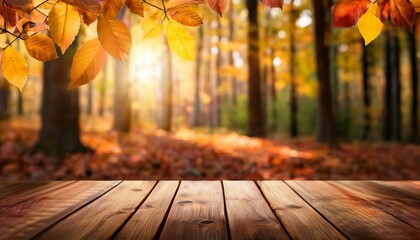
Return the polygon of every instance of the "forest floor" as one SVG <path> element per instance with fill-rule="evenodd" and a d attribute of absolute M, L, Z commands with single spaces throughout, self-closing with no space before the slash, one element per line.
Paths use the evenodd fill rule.
<path fill-rule="evenodd" d="M 411 145 L 376 143 L 361 143 L 343 144 L 338 148 L 333 149 L 316 143 L 312 140 L 304 140 L 276 141 L 251 138 L 233 133 L 229 134 L 207 134 L 187 130 L 174 133 L 165 133 L 160 131 L 148 132 L 136 131 L 126 136 L 118 136 L 114 133 L 98 133 L 88 132 L 83 134 L 83 142 L 95 151 L 95 153 L 73 154 L 66 156 L 62 164 L 55 165 L 42 153 L 31 153 L 37 134 L 37 129 L 21 127 L 8 127 L 2 129 L 0 135 L 0 180 L 61 180 L 84 179 L 100 180 L 117 179 L 280 179 L 343 179 L 362 180 L 366 179 L 389 180 L 420 179 L 420 146 Z"/>

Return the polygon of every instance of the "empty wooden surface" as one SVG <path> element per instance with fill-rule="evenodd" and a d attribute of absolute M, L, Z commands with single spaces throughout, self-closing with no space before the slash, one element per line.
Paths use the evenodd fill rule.
<path fill-rule="evenodd" d="M 242 181 L 238 182 L 230 181 L 223 181 L 225 192 L 227 215 L 231 232 L 232 239 L 289 239 L 285 231 L 265 200 L 255 183 L 251 181 Z"/>
<path fill-rule="evenodd" d="M 385 182 L 375 181 L 285 181 L 158 181 L 70 181 L 68 182 L 0 182 L 0 239 L 245 239 L 420 239 L 419 221 L 420 209 L 420 182 L 416 181 Z"/>
<path fill-rule="evenodd" d="M 329 223 L 301 198 L 287 185 L 281 181 L 259 181 L 258 183 L 267 200 L 277 216 L 282 222 L 289 234 L 295 239 L 346 239 L 334 226 Z"/>
<path fill-rule="evenodd" d="M 183 181 L 180 186 L 162 232 L 161 239 L 227 239 L 227 232 L 224 209 L 224 203 L 222 187 L 221 183 L 218 181 L 205 181 L 199 182 Z"/>

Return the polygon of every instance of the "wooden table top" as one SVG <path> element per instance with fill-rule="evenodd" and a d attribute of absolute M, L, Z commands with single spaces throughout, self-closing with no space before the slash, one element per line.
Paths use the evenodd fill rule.
<path fill-rule="evenodd" d="M 66 182 L 0 182 L 0 239 L 172 239 L 416 239 L 420 239 L 420 181 L 391 182 L 369 181 L 357 182 L 345 181 L 174 181 L 70 181 Z"/>

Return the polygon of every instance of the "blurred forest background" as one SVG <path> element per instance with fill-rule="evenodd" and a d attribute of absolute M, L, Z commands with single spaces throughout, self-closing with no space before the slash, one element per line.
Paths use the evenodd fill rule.
<path fill-rule="evenodd" d="M 303 0 L 285 0 L 284 10 L 266 8 L 255 1 L 231 0 L 228 12 L 222 17 L 203 7 L 204 25 L 196 30 L 197 49 L 196 62 L 186 61 L 171 53 L 164 38 L 143 39 L 141 29 L 142 19 L 126 14 L 119 14 L 130 26 L 133 38 L 133 47 L 128 65 L 109 57 L 100 75 L 90 84 L 74 90 L 67 90 L 72 55 L 79 46 L 75 42 L 63 58 L 43 64 L 32 59 L 29 63 L 32 70 L 23 94 L 3 80 L 0 81 L 0 179 L 18 180 L 73 179 L 420 179 L 419 85 L 420 25 L 418 20 L 414 34 L 387 25 L 379 38 L 366 47 L 357 29 L 330 29 L 332 0 L 324 6 L 317 1 Z M 96 37 L 94 25 L 84 28 L 79 41 Z"/>

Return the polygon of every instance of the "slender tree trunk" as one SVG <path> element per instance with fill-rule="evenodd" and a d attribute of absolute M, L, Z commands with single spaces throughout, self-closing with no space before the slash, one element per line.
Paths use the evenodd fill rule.
<path fill-rule="evenodd" d="M 172 54 L 168 44 L 167 45 L 167 41 L 165 41 L 165 45 L 166 47 L 165 51 L 167 52 L 165 59 L 163 75 L 164 79 L 164 86 L 163 88 L 165 93 L 164 96 L 162 112 L 162 120 L 160 128 L 163 130 L 170 132 L 172 129 L 172 125 L 173 103 L 173 89 L 174 87 L 172 75 Z"/>
<path fill-rule="evenodd" d="M 235 11 L 234 2 L 230 0 L 230 4 L 229 23 L 229 42 L 232 43 L 235 41 Z M 235 76 L 231 76 L 231 89 L 232 101 L 232 105 L 235 106 L 237 105 L 237 80 Z M 229 63 L 232 67 L 235 65 L 233 56 L 234 52 L 232 49 L 229 54 Z"/>
<path fill-rule="evenodd" d="M 100 81 L 99 98 L 98 114 L 100 117 L 104 117 L 105 113 L 105 106 L 107 86 L 107 73 L 106 69 L 108 68 L 109 63 L 110 62 L 106 61 L 104 69 L 105 69 L 104 72 L 103 76 Z"/>
<path fill-rule="evenodd" d="M 70 82 L 71 68 L 72 62 L 74 55 L 77 50 L 77 39 L 67 50 L 66 53 L 57 60 L 46 62 L 44 66 L 43 94 L 41 118 L 42 118 L 42 126 L 40 132 L 38 141 L 35 148 L 53 156 L 53 161 L 61 161 L 61 157 L 66 153 L 81 152 L 88 150 L 80 141 L 79 110 L 79 93 L 78 89 L 67 90 Z"/>
<path fill-rule="evenodd" d="M 264 122 L 263 111 L 261 74 L 260 75 L 259 46 L 258 16 L 258 1 L 252 0 L 247 0 L 247 7 L 249 12 L 248 19 L 249 23 L 248 42 L 248 61 L 249 69 L 248 92 L 248 102 L 249 118 L 248 135 L 251 136 L 264 137 L 266 134 Z"/>
<path fill-rule="evenodd" d="M 384 140 L 389 141 L 397 141 L 401 139 L 401 94 L 400 71 L 400 65 L 399 42 L 398 36 L 396 30 L 392 29 L 393 30 L 388 31 L 386 38 L 386 71 L 385 97 L 384 112 Z"/>
<path fill-rule="evenodd" d="M 295 58 L 296 54 L 295 39 L 295 29 L 296 17 L 297 13 L 293 6 L 294 0 L 290 4 L 290 103 L 290 137 L 297 137 L 298 133 L 298 122 L 297 118 L 298 112 L 298 101 L 297 90 L 296 73 L 296 69 L 295 65 L 296 63 Z"/>
<path fill-rule="evenodd" d="M 203 34 L 203 29 L 201 26 L 199 29 L 199 39 L 197 43 L 196 64 L 195 82 L 194 91 L 194 99 L 193 120 L 193 126 L 196 127 L 200 126 L 201 100 L 200 94 L 201 90 L 201 77 L 202 57 L 203 43 L 204 39 Z"/>
<path fill-rule="evenodd" d="M 418 124 L 419 104 L 418 106 L 419 96 L 419 75 L 418 70 L 417 51 L 415 34 L 408 33 L 409 52 L 410 56 L 411 72 L 411 78 L 412 84 L 411 89 L 412 93 L 411 113 L 410 123 L 411 127 L 410 141 L 414 143 L 418 142 L 418 133 L 419 129 Z"/>
<path fill-rule="evenodd" d="M 93 84 L 91 83 L 89 83 L 87 87 L 88 87 L 87 92 L 87 100 L 88 98 L 87 107 L 87 115 L 92 116 L 93 114 Z"/>
<path fill-rule="evenodd" d="M 114 107 L 114 130 L 118 132 L 124 133 L 128 133 L 130 131 L 131 123 L 131 106 L 130 89 L 129 68 L 129 64 L 116 60 L 115 63 L 115 84 Z M 125 8 L 119 12 L 118 17 L 119 19 L 123 19 L 125 12 Z"/>
<path fill-rule="evenodd" d="M 9 111 L 9 107 L 10 89 L 9 84 L 6 82 L 4 78 L 2 78 L 0 84 L 0 120 L 5 120 L 9 119 L 10 116 Z"/>
<path fill-rule="evenodd" d="M 363 124 L 361 138 L 362 140 L 366 140 L 368 139 L 371 127 L 371 116 L 370 112 L 371 102 L 371 94 L 369 76 L 369 66 L 370 68 L 369 56 L 368 52 L 369 46 L 365 46 L 364 41 L 362 41 L 362 49 L 363 53 L 362 64 L 363 71 L 362 69 L 363 77 L 362 75 L 363 97 L 363 104 L 364 108 L 363 119 Z"/>
<path fill-rule="evenodd" d="M 329 51 L 326 42 L 326 31 L 328 26 L 325 19 L 327 13 L 325 5 L 323 1 L 313 0 L 313 4 L 315 11 L 315 21 L 316 43 L 316 54 L 318 77 L 319 86 L 318 97 L 318 140 L 323 143 L 327 143 L 332 146 L 337 145 L 335 122 L 335 118 L 332 101 L 332 97 L 330 75 Z"/>

